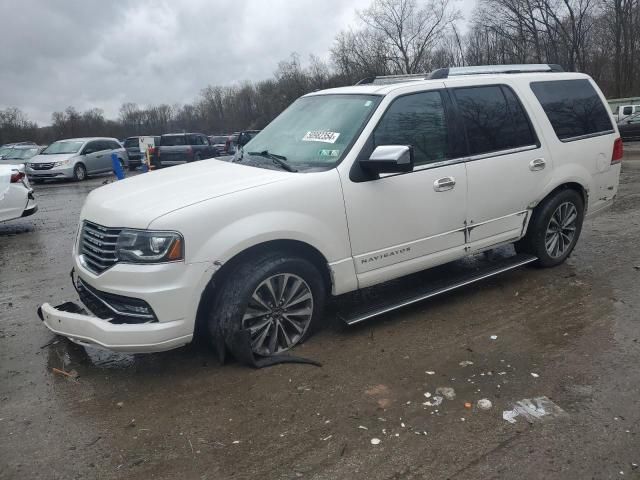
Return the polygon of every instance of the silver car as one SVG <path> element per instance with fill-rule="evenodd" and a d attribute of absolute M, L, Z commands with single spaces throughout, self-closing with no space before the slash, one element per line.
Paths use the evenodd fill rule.
<path fill-rule="evenodd" d="M 56 141 L 50 145 L 38 155 L 29 160 L 26 165 L 26 172 L 29 178 L 35 183 L 48 179 L 73 179 L 77 181 L 83 180 L 89 175 L 113 171 L 111 154 L 116 153 L 119 161 L 123 168 L 128 167 L 129 159 L 126 151 L 116 138 L 92 137 L 90 138 L 76 138 Z"/>

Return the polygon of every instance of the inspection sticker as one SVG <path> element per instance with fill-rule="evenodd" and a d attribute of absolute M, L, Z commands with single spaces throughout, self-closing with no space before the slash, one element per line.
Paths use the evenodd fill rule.
<path fill-rule="evenodd" d="M 308 131 L 303 138 L 302 141 L 310 141 L 330 143 L 335 143 L 339 137 L 340 133 L 333 132 L 321 130 L 317 131 Z"/>
<path fill-rule="evenodd" d="M 323 149 L 319 151 L 319 156 L 324 157 L 338 157 L 340 154 L 340 150 L 331 150 Z"/>

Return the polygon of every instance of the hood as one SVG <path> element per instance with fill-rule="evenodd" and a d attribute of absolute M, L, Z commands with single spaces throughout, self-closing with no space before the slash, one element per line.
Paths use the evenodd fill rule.
<path fill-rule="evenodd" d="M 66 153 L 64 154 L 51 154 L 45 155 L 39 154 L 35 156 L 30 159 L 26 160 L 29 163 L 47 163 L 61 161 L 72 158 L 78 155 L 77 153 Z"/>
<path fill-rule="evenodd" d="M 292 178 L 295 174 L 209 159 L 141 174 L 94 190 L 88 197 L 80 217 L 108 227 L 147 228 L 152 221 L 161 216 L 176 210 L 204 201 L 236 192 Z"/>

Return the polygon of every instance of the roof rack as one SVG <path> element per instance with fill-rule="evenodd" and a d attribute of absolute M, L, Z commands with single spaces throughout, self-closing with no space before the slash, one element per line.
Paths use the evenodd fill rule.
<path fill-rule="evenodd" d="M 430 79 L 443 79 L 456 76 L 486 74 L 502 74 L 525 73 L 548 72 L 564 72 L 564 70 L 560 65 L 554 64 L 509 64 L 507 65 L 485 65 L 479 66 L 457 67 L 440 68 L 428 74 L 423 73 L 415 74 L 393 75 L 368 77 L 363 79 L 356 83 L 356 85 L 384 85 Z"/>
<path fill-rule="evenodd" d="M 479 66 L 457 67 L 443 68 L 435 70 L 428 75 L 427 79 L 443 79 L 455 76 L 473 75 L 480 74 L 504 74 L 523 73 L 546 72 L 564 72 L 564 70 L 560 65 L 554 64 L 509 64 L 507 65 L 487 65 Z"/>
<path fill-rule="evenodd" d="M 417 74 L 412 74 L 392 75 L 380 76 L 368 77 L 363 79 L 356 83 L 356 85 L 364 85 L 368 84 L 381 85 L 385 85 L 398 83 L 409 82 L 419 80 L 423 80 L 427 78 L 429 74 L 422 73 Z"/>

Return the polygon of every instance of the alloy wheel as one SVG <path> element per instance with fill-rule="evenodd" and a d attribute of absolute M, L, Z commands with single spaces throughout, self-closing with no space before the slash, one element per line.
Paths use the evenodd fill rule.
<path fill-rule="evenodd" d="M 578 212 L 576 206 L 570 202 L 564 202 L 558 206 L 551 217 L 545 233 L 545 246 L 547 254 L 553 258 L 560 258 L 568 251 L 572 244 L 575 237 L 576 229 L 576 224 L 578 217 Z"/>
<path fill-rule="evenodd" d="M 308 330 L 313 314 L 313 296 L 309 285 L 299 276 L 289 273 L 282 273 L 270 277 L 261 282 L 253 292 L 242 319 L 242 329 L 250 330 L 252 352 L 264 356 L 272 355 L 289 349 L 298 344 Z"/>

